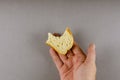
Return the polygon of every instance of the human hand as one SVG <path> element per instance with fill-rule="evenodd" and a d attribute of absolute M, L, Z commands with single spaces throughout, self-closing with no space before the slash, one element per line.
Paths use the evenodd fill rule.
<path fill-rule="evenodd" d="M 96 67 L 95 60 L 96 56 L 95 51 L 95 45 L 93 44 L 89 45 L 88 51 L 86 56 L 79 46 L 75 43 L 74 44 L 71 50 L 70 49 L 66 55 L 58 54 L 54 49 L 50 48 L 50 53 L 53 59 L 54 63 L 55 63 L 60 75 L 61 80 L 95 80 L 96 74 Z"/>

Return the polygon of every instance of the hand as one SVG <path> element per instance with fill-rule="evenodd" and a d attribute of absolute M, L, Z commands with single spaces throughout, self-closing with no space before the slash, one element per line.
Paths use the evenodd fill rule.
<path fill-rule="evenodd" d="M 76 43 L 75 42 L 71 50 L 70 49 L 66 55 L 58 54 L 54 49 L 50 48 L 50 53 L 53 59 L 54 63 L 55 63 L 60 75 L 61 80 L 95 80 L 96 74 L 96 67 L 95 60 L 96 56 L 95 51 L 95 45 L 93 44 L 90 45 L 88 49 L 87 55 L 84 54 L 84 53 Z"/>

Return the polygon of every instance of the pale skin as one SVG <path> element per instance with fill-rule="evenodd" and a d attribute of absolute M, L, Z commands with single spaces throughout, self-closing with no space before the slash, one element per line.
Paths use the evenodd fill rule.
<path fill-rule="evenodd" d="M 68 51 L 66 55 L 64 55 L 57 53 L 54 49 L 50 48 L 50 51 L 49 49 L 52 58 L 59 72 L 59 73 L 61 80 L 95 80 L 96 78 L 96 65 L 95 61 L 96 57 L 95 46 L 94 44 L 90 44 L 87 51 L 87 54 L 84 53 L 78 45 L 78 44 L 74 42 L 74 44 L 71 50 Z"/>

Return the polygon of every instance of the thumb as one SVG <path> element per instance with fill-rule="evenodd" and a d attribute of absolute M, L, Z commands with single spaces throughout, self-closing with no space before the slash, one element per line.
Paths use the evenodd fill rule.
<path fill-rule="evenodd" d="M 90 44 L 88 50 L 88 52 L 86 60 L 87 63 L 95 63 L 96 58 L 95 45 L 96 44 Z"/>

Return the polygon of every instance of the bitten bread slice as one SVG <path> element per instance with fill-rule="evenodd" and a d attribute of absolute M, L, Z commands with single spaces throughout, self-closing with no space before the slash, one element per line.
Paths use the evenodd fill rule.
<path fill-rule="evenodd" d="M 48 41 L 47 39 L 46 43 L 53 48 L 60 54 L 66 54 L 68 50 L 70 50 L 72 48 L 74 40 L 73 37 L 72 33 L 68 27 L 67 27 L 64 33 L 62 34 L 64 35 L 59 36 L 61 37 L 55 36 L 51 33 L 48 33 Z"/>

